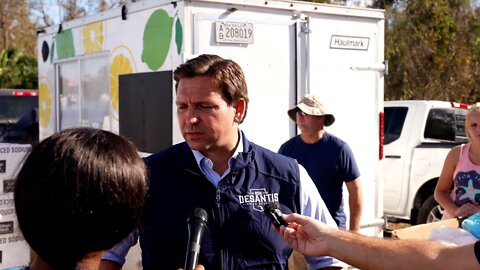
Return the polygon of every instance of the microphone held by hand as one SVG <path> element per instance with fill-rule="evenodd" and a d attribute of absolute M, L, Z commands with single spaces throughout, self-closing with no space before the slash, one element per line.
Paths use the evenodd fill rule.
<path fill-rule="evenodd" d="M 264 206 L 264 212 L 268 217 L 272 223 L 278 229 L 281 225 L 288 226 L 288 224 L 282 217 L 283 214 L 279 208 L 279 206 L 277 202 L 271 202 Z"/>
<path fill-rule="evenodd" d="M 206 225 L 208 218 L 208 216 L 205 210 L 201 208 L 195 208 L 191 214 L 187 221 L 188 225 L 188 243 L 186 253 L 186 258 L 184 268 L 184 270 L 194 270 L 198 262 L 200 251 L 200 245 L 201 241 Z"/>

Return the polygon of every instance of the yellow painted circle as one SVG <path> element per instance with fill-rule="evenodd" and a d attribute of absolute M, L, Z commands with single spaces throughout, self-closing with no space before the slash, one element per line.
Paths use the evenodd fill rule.
<path fill-rule="evenodd" d="M 47 128 L 50 123 L 52 118 L 53 106 L 53 101 L 51 92 L 48 83 L 45 78 L 44 80 L 40 80 L 39 89 L 39 122 L 41 127 L 45 129 Z"/>
<path fill-rule="evenodd" d="M 110 88 L 111 104 L 113 111 L 113 115 L 118 121 L 119 88 L 119 75 L 126 74 L 135 73 L 136 71 L 135 61 L 134 60 L 131 51 L 125 46 L 119 46 L 112 51 L 110 65 L 109 69 L 110 79 Z"/>
<path fill-rule="evenodd" d="M 82 28 L 82 41 L 84 49 L 84 53 L 86 54 L 90 54 L 102 51 L 104 41 L 103 24 L 102 22 L 98 22 L 90 24 L 83 26 Z"/>

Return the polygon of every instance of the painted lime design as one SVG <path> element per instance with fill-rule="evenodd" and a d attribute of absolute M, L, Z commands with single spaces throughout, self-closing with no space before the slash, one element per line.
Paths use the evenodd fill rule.
<path fill-rule="evenodd" d="M 84 51 L 85 54 L 90 54 L 98 52 L 102 50 L 104 41 L 103 28 L 103 24 L 100 20 L 100 22 L 89 24 L 82 27 L 82 39 Z"/>
<path fill-rule="evenodd" d="M 43 128 L 47 128 L 51 120 L 52 114 L 52 109 L 53 111 L 52 105 L 53 101 L 52 100 L 52 95 L 50 91 L 47 83 L 43 82 L 39 85 L 39 122 L 41 127 Z"/>
<path fill-rule="evenodd" d="M 172 34 L 173 18 L 169 16 L 165 10 L 161 9 L 154 11 L 147 21 L 144 32 L 143 41 L 142 62 L 146 63 L 151 70 L 158 70 L 163 64 L 168 54 L 171 41 Z"/>
<path fill-rule="evenodd" d="M 177 16 L 175 27 L 175 39 L 177 51 L 178 54 L 180 55 L 182 49 L 183 39 L 183 28 L 179 18 Z"/>
<path fill-rule="evenodd" d="M 50 59 L 50 63 L 53 63 L 55 48 L 55 42 L 53 39 L 51 47 Z"/>
<path fill-rule="evenodd" d="M 56 38 L 57 46 L 57 55 L 58 59 L 62 59 L 75 56 L 75 50 L 73 41 L 73 37 L 72 30 L 70 29 L 57 34 Z"/>
<path fill-rule="evenodd" d="M 114 58 L 110 66 L 110 93 L 112 101 L 112 106 L 115 111 L 118 111 L 119 95 L 119 75 L 125 74 L 129 74 L 133 72 L 132 65 L 129 59 L 122 54 L 117 54 Z"/>

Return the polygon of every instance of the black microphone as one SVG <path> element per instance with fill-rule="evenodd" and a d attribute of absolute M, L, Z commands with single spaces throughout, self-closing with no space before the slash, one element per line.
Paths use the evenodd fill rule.
<path fill-rule="evenodd" d="M 200 208 L 195 208 L 187 220 L 189 237 L 188 235 L 188 243 L 186 253 L 186 259 L 185 261 L 184 270 L 194 270 L 198 262 L 200 251 L 200 245 L 201 241 L 206 225 L 208 218 L 208 214 L 204 209 Z"/>

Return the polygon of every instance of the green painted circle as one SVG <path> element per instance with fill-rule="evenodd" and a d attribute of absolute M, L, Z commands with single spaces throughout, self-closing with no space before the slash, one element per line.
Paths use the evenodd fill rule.
<path fill-rule="evenodd" d="M 175 27 L 176 32 L 175 33 L 175 40 L 177 49 L 177 53 L 180 55 L 182 49 L 183 41 L 183 28 L 181 23 L 178 17 L 177 16 Z"/>
<path fill-rule="evenodd" d="M 75 51 L 73 39 L 73 34 L 71 29 L 62 32 L 58 34 L 57 35 L 55 39 L 56 39 L 57 47 L 57 55 L 58 59 L 62 59 L 72 57 L 76 56 L 75 55 Z"/>
<path fill-rule="evenodd" d="M 147 21 L 144 32 L 143 41 L 142 61 L 152 70 L 158 70 L 163 64 L 168 54 L 171 41 L 172 34 L 173 18 L 169 16 L 165 10 L 160 9 L 155 11 L 154 11 Z"/>

